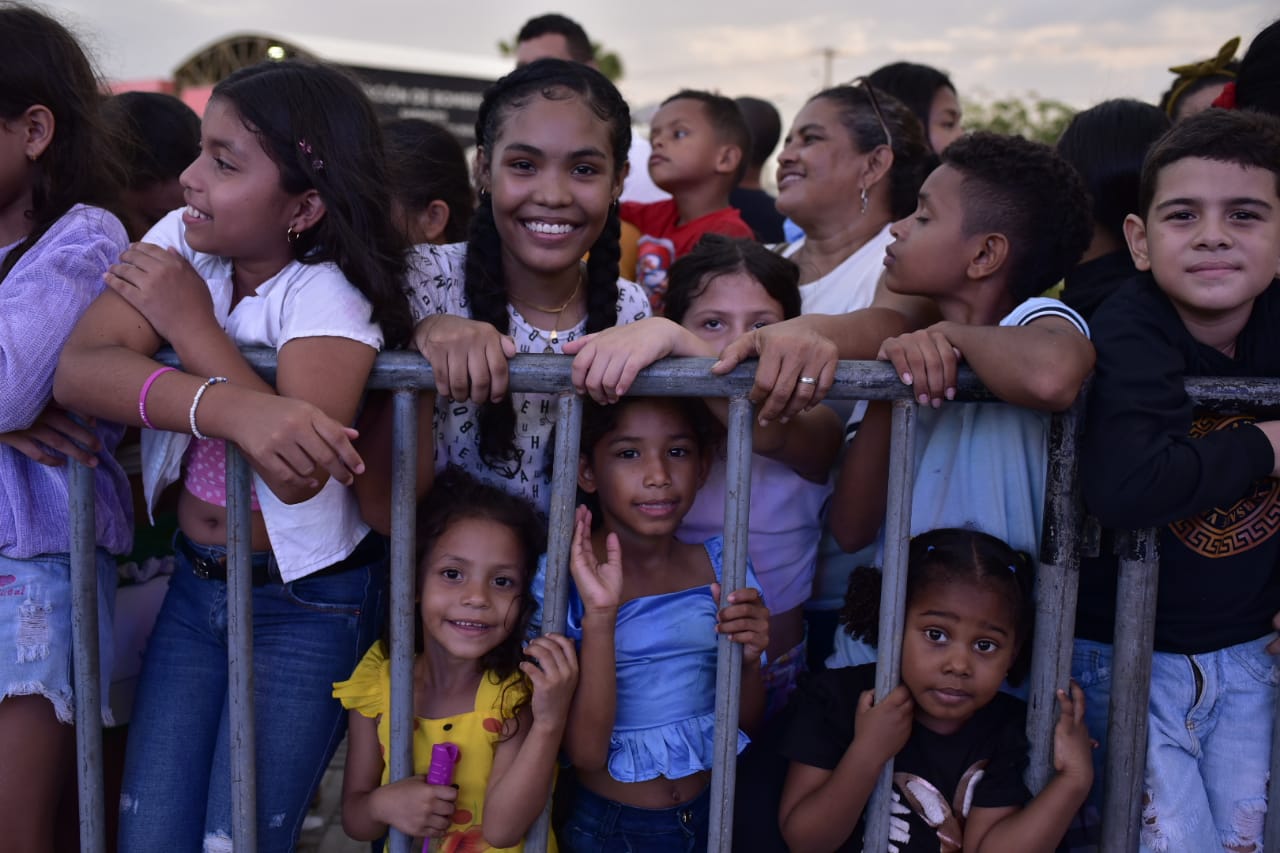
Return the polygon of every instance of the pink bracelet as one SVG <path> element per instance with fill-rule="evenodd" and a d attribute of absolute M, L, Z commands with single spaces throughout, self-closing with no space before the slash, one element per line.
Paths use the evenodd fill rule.
<path fill-rule="evenodd" d="M 176 368 L 169 366 L 163 366 L 154 371 L 144 382 L 141 388 L 138 401 L 138 408 L 141 421 L 144 426 L 150 429 L 156 428 L 147 415 L 146 404 L 147 396 L 154 382 L 163 374 L 170 372 L 176 372 Z"/>

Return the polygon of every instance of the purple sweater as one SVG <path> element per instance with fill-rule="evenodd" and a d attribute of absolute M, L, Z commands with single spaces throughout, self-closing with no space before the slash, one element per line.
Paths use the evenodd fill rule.
<path fill-rule="evenodd" d="M 0 433 L 28 428 L 51 401 L 53 377 L 60 353 L 78 319 L 105 286 L 101 277 L 128 244 L 124 228 L 115 217 L 101 209 L 77 205 L 61 218 L 20 259 L 0 283 Z M 64 553 L 70 551 L 67 467 L 46 467 L 0 443 L 0 554 L 13 558 L 26 558 L 45 553 Z M 99 421 L 96 431 L 103 445 L 96 474 L 96 544 L 120 555 L 132 546 L 131 496 L 128 481 L 113 454 L 124 428 Z M 14 247 L 0 247 L 0 260 Z"/>

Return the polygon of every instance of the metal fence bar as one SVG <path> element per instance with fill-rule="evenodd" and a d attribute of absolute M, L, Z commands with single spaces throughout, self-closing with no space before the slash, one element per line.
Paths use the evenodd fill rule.
<path fill-rule="evenodd" d="M 568 595 L 569 563 L 577 501 L 577 477 L 583 408 L 583 399 L 572 393 L 562 393 L 557 400 L 557 410 L 548 536 L 546 581 L 542 619 L 543 633 L 562 633 L 565 629 Z"/>
<path fill-rule="evenodd" d="M 256 850 L 256 775 L 255 770 L 256 734 L 254 694 L 252 596 L 252 537 L 249 465 L 235 445 L 227 443 L 226 462 L 228 551 L 227 555 L 229 715 L 232 798 L 232 827 L 236 849 Z"/>
<path fill-rule="evenodd" d="M 1079 549 L 1082 511 L 1077 474 L 1077 443 L 1083 403 L 1079 399 L 1070 411 L 1054 416 L 1050 432 L 1041 553 L 1035 584 L 1036 619 L 1033 637 L 1031 681 L 1028 699 L 1027 734 L 1030 746 L 1029 765 L 1024 778 L 1032 793 L 1040 792 L 1054 774 L 1052 749 L 1054 728 L 1059 717 L 1055 690 L 1069 687 L 1079 575 Z"/>
<path fill-rule="evenodd" d="M 742 666 L 742 646 L 724 635 L 718 637 L 713 765 L 710 785 L 709 850 L 727 853 L 732 849 L 732 839 Z M 744 396 L 731 399 L 729 407 L 727 446 L 724 551 L 721 584 L 721 606 L 726 606 L 728 593 L 746 586 L 747 536 L 750 507 L 750 492 L 754 414 L 750 401 Z"/>
<path fill-rule="evenodd" d="M 542 628 L 543 633 L 563 633 L 565 628 L 568 594 L 569 563 L 576 508 L 577 476 L 583 404 L 582 399 L 573 393 L 562 393 L 558 398 L 549 522 Z M 550 799 L 526 836 L 525 853 L 545 853 L 549 847 L 552 803 Z"/>
<path fill-rule="evenodd" d="M 914 475 L 916 404 L 909 400 L 896 400 L 893 405 L 885 528 L 885 549 L 879 618 L 875 698 L 878 703 L 899 685 L 903 634 Z M 891 758 L 883 767 L 864 813 L 864 853 L 885 853 L 890 835 L 890 811 L 894 762 Z"/>
<path fill-rule="evenodd" d="M 415 545 L 417 448 L 418 440 L 418 393 L 411 389 L 398 389 L 393 392 L 392 482 L 389 622 L 391 649 L 390 747 L 389 751 L 390 779 L 399 780 L 413 774 L 412 748 L 414 639 L 417 614 L 414 609 L 416 572 Z M 409 853 L 412 839 L 392 827 L 388 841 L 390 853 Z"/>
<path fill-rule="evenodd" d="M 78 773 L 80 836 L 80 849 L 86 853 L 102 853 L 105 849 L 105 820 L 103 794 L 102 698 L 99 648 L 98 575 L 96 563 L 96 528 L 94 470 L 69 459 L 67 472 L 70 504 L 70 568 L 71 574 L 75 732 Z"/>
<path fill-rule="evenodd" d="M 1152 530 L 1133 534 L 1122 560 L 1115 647 L 1114 683 L 1121 688 L 1112 697 L 1103 845 L 1104 853 L 1134 849 L 1140 824 L 1141 794 L 1158 557 Z M 1033 665 L 1033 685 L 1028 726 L 1033 752 L 1027 780 L 1035 790 L 1048 778 L 1051 759 L 1048 748 L 1054 715 L 1051 688 L 1065 683 L 1078 562 L 1078 536 L 1076 492 L 1069 471 L 1076 463 L 1069 429 L 1053 437 L 1045 512 L 1046 524 L 1037 599 L 1039 623 Z M 250 697 L 252 691 L 248 521 L 241 529 L 242 546 L 229 542 L 229 596 L 237 602 L 236 586 L 245 586 L 243 613 L 237 603 L 230 614 L 232 689 L 247 698 L 233 698 L 233 766 L 236 845 L 252 849 L 256 832 L 252 760 L 253 726 Z M 636 395 L 741 396 L 753 383 L 754 365 L 742 365 L 725 378 L 708 374 L 709 359 L 670 359 L 644 372 L 631 389 Z M 903 531 L 886 539 L 886 596 L 890 595 L 894 565 L 905 565 L 910 499 L 903 486 L 911 482 L 913 404 L 896 402 L 887 528 Z M 553 510 L 549 566 L 565 566 L 572 529 L 572 493 L 579 432 L 580 405 L 574 394 L 561 396 L 555 478 L 566 478 L 569 506 L 567 527 L 558 534 Z M 912 390 L 900 383 L 887 363 L 841 362 L 829 398 L 905 401 Z M 1198 402 L 1257 403 L 1280 400 L 1280 379 L 1188 378 L 1187 393 Z M 511 389 L 529 393 L 562 393 L 567 386 L 568 360 L 554 355 L 520 355 L 511 361 Z M 368 380 L 369 389 L 428 389 L 435 386 L 429 365 L 415 353 L 383 353 Z M 888 639 L 882 622 L 877 694 L 882 696 L 897 684 L 902 622 L 899 615 L 890 618 Z M 99 682 L 82 681 L 82 673 L 96 664 L 97 636 L 84 631 L 77 615 L 77 681 L 77 707 L 93 707 L 88 694 Z M 94 774 L 101 761 L 100 732 L 97 746 L 79 737 L 81 808 L 101 794 Z M 565 575 L 549 570 L 546 628 L 562 628 L 565 587 L 556 588 Z M 968 401 L 993 399 L 967 367 L 959 372 L 957 399 Z M 250 347 L 244 356 L 269 382 L 275 374 L 274 350 Z M 887 838 L 887 822 L 883 833 L 871 828 L 874 821 L 887 818 L 878 788 L 867 813 L 870 839 Z M 73 550 L 94 541 L 93 525 L 74 528 Z M 1279 808 L 1267 817 L 1268 838 L 1280 838 Z M 1280 773 L 1280 717 L 1276 720 L 1273 766 Z M 233 539 L 238 525 L 231 516 L 238 489 L 229 487 L 229 531 Z M 176 355 L 169 350 L 156 355 L 162 363 L 177 364 Z M 94 833 L 92 816 L 82 819 L 82 832 Z M 93 610 L 96 601 L 80 600 L 76 610 Z M 396 433 L 417 436 L 400 422 L 398 412 Z M 244 569 L 238 570 L 237 546 L 244 549 Z M 1061 422 L 1064 427 L 1080 417 L 1078 411 Z M 881 610 L 900 615 L 901 603 Z M 234 452 L 228 455 L 229 476 L 237 456 Z M 241 462 L 243 480 L 247 495 L 247 467 Z M 78 718 L 78 729 L 97 729 Z M 411 547 L 405 550 L 412 575 Z M 892 777 L 887 767 L 881 785 Z M 238 668 L 245 683 L 236 685 Z M 248 756 L 247 770 L 237 767 Z M 91 484 L 92 470 L 82 471 Z"/>
<path fill-rule="evenodd" d="M 1280 806 L 1268 808 L 1265 822 L 1263 839 L 1264 849 L 1269 851 L 1274 850 L 1280 845 Z M 1278 708 L 1273 723 L 1271 746 L 1271 779 L 1280 779 L 1280 754 L 1280 708 Z M 1280 801 L 1280 797 L 1270 799 L 1272 804 Z"/>
<path fill-rule="evenodd" d="M 1119 533 L 1116 549 L 1120 557 L 1113 652 L 1112 689 L 1108 723 L 1108 738 L 1104 780 L 1101 853 L 1130 853 L 1138 848 L 1144 781 L 1147 738 L 1149 690 L 1152 662 L 1158 570 L 1157 532 L 1155 528 Z M 1109 733 L 1120 733 L 1120 737 L 1111 737 Z"/>

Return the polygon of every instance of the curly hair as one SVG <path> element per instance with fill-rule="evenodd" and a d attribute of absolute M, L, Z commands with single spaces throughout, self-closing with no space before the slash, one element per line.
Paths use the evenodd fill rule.
<path fill-rule="evenodd" d="M 1018 650 L 1008 675 L 1008 682 L 1016 686 L 1029 673 L 1035 613 L 1033 597 L 1034 581 L 1034 563 L 1029 555 L 1013 548 L 998 538 L 976 530 L 953 528 L 939 528 L 915 536 L 910 540 L 906 592 L 907 608 L 920 593 L 940 586 L 955 583 L 977 584 L 995 590 L 1004 601 L 1012 618 Z M 882 577 L 880 569 L 863 566 L 855 569 L 850 575 L 840 620 L 846 633 L 873 646 L 877 645 Z"/>
<path fill-rule="evenodd" d="M 1004 234 L 1009 244 L 1009 290 L 1017 304 L 1039 294 L 1057 282 L 1080 260 L 1092 237 L 1092 220 L 1088 196 L 1077 171 L 1049 146 L 1020 137 L 978 131 L 955 141 L 942 154 L 942 163 L 960 172 L 963 180 L 963 228 L 967 236 L 984 232 Z"/>
<path fill-rule="evenodd" d="M 536 603 L 531 592 L 531 583 L 537 568 L 539 556 L 545 551 L 546 527 L 536 509 L 526 500 L 479 481 L 459 468 L 449 467 L 436 477 L 431 491 L 418 507 L 416 524 L 417 564 L 416 591 L 421 594 L 432 549 L 443 534 L 457 522 L 469 520 L 490 521 L 508 528 L 515 535 L 520 547 L 523 586 L 517 601 L 519 608 L 515 624 L 507 638 L 476 662 L 480 673 L 493 672 L 502 682 L 516 673 L 523 658 L 523 644 Z M 421 619 L 416 621 L 415 648 L 419 653 L 424 649 Z M 529 702 L 526 696 L 512 707 L 513 717 Z"/>
<path fill-rule="evenodd" d="M 315 189 L 325 204 L 325 215 L 292 243 L 295 261 L 305 264 L 334 263 L 372 305 L 372 320 L 381 327 L 387 348 L 394 348 L 408 340 L 412 322 L 403 283 L 407 268 L 407 243 L 392 221 L 382 135 L 373 107 L 354 78 L 336 67 L 307 60 L 266 61 L 237 70 L 216 85 L 210 98 L 225 100 L 234 107 L 245 127 L 257 136 L 263 148 L 279 169 L 281 186 L 289 194 Z"/>
<path fill-rule="evenodd" d="M 540 99 L 552 101 L 577 98 L 608 126 L 614 178 L 622 176 L 631 142 L 630 111 L 620 93 L 604 75 L 586 65 L 555 59 L 541 59 L 505 75 L 486 91 L 476 121 L 476 140 L 481 152 L 493 151 L 506 117 Z M 510 331 L 507 290 L 502 261 L 502 246 L 489 194 L 483 192 L 471 225 L 465 267 L 465 294 L 472 319 L 490 323 L 503 335 Z M 621 226 L 617 205 L 612 205 L 590 250 L 586 271 L 587 305 L 586 331 L 590 333 L 616 325 Z M 499 465 L 516 457 L 514 444 L 516 417 L 510 396 L 497 403 L 487 402 L 480 407 L 478 423 L 481 458 L 490 464 Z"/>

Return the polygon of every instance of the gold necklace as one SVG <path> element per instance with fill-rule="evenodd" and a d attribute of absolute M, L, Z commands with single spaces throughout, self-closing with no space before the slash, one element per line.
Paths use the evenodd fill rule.
<path fill-rule="evenodd" d="M 513 294 L 509 294 L 509 299 L 545 314 L 554 316 L 554 322 L 549 340 L 531 321 L 529 326 L 533 333 L 546 342 L 544 353 L 554 352 L 554 346 L 558 344 L 558 327 L 561 316 L 578 296 L 585 276 L 580 267 L 580 274 L 575 285 L 574 289 L 568 299 L 558 307 L 544 307 Z M 529 318 L 525 318 L 527 323 Z"/>

